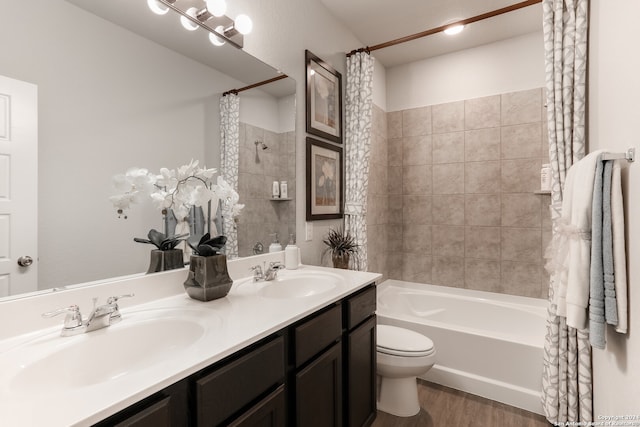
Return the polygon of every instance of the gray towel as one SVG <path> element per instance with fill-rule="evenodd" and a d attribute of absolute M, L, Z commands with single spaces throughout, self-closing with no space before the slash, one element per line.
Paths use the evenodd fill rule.
<path fill-rule="evenodd" d="M 612 325 L 618 325 L 617 305 L 615 287 L 613 247 L 612 228 L 611 193 L 611 186 L 613 161 L 606 161 L 604 164 L 603 179 L 602 208 L 603 218 L 602 241 L 603 268 L 604 274 L 604 292 L 605 314 L 606 323 Z"/>
<path fill-rule="evenodd" d="M 592 346 L 603 350 L 605 343 L 604 283 L 602 241 L 603 215 L 602 207 L 603 193 L 603 174 L 604 166 L 600 155 L 596 163 L 596 169 L 593 189 L 592 208 L 592 230 L 590 270 L 589 320 L 589 339 Z"/>

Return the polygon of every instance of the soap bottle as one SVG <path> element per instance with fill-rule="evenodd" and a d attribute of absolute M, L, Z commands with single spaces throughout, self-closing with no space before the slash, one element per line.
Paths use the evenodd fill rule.
<path fill-rule="evenodd" d="M 289 242 L 285 249 L 285 268 L 291 270 L 297 269 L 299 265 L 300 252 L 299 248 L 295 244 L 294 234 L 290 234 Z"/>
<path fill-rule="evenodd" d="M 282 247 L 278 240 L 277 232 L 270 235 L 273 236 L 273 241 L 270 245 L 269 248 L 269 252 L 277 252 L 282 251 Z"/>

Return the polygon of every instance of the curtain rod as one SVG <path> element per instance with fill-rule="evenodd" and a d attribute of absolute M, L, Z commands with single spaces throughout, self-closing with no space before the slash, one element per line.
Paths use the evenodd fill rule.
<path fill-rule="evenodd" d="M 273 78 L 269 79 L 237 89 L 232 89 L 223 93 L 222 96 L 225 96 L 231 94 L 236 94 L 236 95 L 240 92 L 248 90 L 257 87 L 277 81 L 288 77 L 288 75 L 284 74 L 279 75 Z"/>
<path fill-rule="evenodd" d="M 347 54 L 347 57 L 359 52 L 365 52 L 369 53 L 372 51 L 392 46 L 414 40 L 438 33 L 444 31 L 446 28 L 458 25 L 465 25 L 476 22 L 503 14 L 536 4 L 541 3 L 543 0 L 528 0 L 485 13 L 472 17 L 455 22 L 450 23 L 418 33 L 389 41 L 372 46 L 353 50 Z"/>

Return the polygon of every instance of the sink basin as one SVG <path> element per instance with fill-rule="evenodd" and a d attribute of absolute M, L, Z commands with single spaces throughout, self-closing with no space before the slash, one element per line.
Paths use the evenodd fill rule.
<path fill-rule="evenodd" d="M 131 372 L 137 372 L 171 359 L 186 351 L 205 336 L 206 330 L 212 326 L 210 314 L 206 314 L 206 323 L 200 319 L 205 318 L 199 310 L 192 314 L 189 310 L 149 310 L 123 314 L 123 321 L 103 329 L 71 337 L 49 336 L 21 346 L 16 353 L 29 356 L 19 359 L 5 354 L 0 359 L 0 363 L 7 368 L 16 368 L 17 374 L 10 381 L 9 389 L 14 392 L 53 392 L 67 388 L 84 387 L 119 378 Z"/>
<path fill-rule="evenodd" d="M 325 293 L 335 288 L 343 283 L 343 278 L 338 275 L 326 272 L 291 272 L 287 271 L 279 274 L 275 280 L 271 281 L 265 281 L 253 282 L 251 278 L 243 280 L 238 288 L 240 294 L 254 294 L 264 298 L 277 299 L 304 298 L 311 297 Z"/>

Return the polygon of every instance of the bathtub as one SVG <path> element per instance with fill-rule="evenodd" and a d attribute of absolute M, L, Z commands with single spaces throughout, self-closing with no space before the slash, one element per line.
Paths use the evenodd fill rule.
<path fill-rule="evenodd" d="M 501 402 L 543 415 L 540 399 L 544 338 L 546 330 L 547 300 L 392 280 L 386 280 L 378 286 L 377 309 L 378 323 L 399 326 L 419 332 L 429 337 L 435 344 L 437 355 L 436 364 L 420 378 L 425 380 Z"/>

